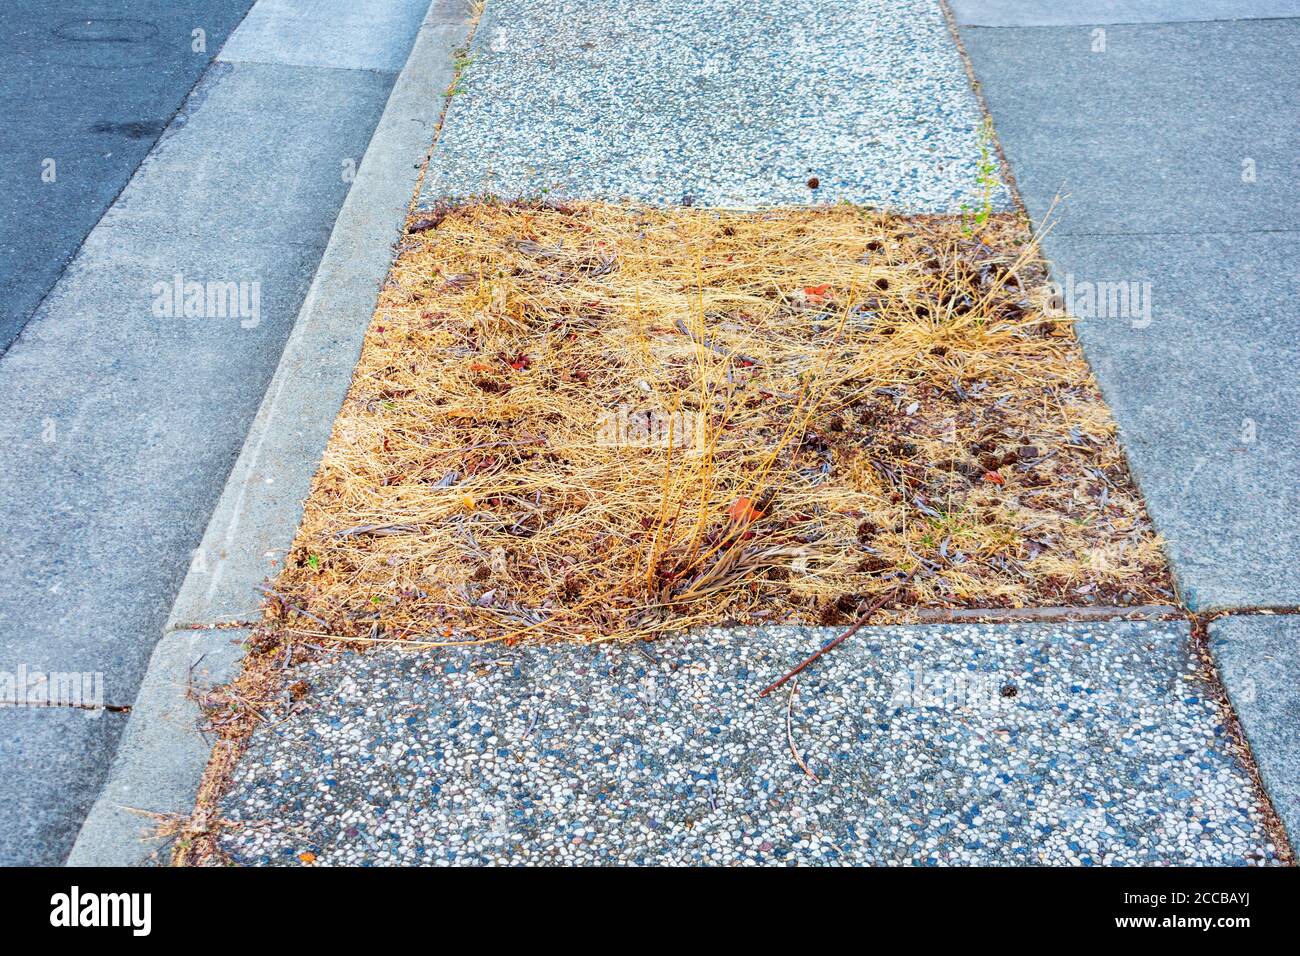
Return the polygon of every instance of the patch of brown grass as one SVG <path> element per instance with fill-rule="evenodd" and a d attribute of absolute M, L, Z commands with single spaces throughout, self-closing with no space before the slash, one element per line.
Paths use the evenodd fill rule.
<path fill-rule="evenodd" d="M 591 641 L 655 635 L 706 623 L 839 622 L 918 567 L 898 606 L 955 607 L 1163 602 L 1168 584 L 1160 551 L 1126 470 L 1111 422 L 1067 324 L 1042 315 L 1034 299 L 1042 273 L 1032 241 L 1009 216 L 971 237 L 954 218 L 900 218 L 849 207 L 763 213 L 632 208 L 586 203 L 568 206 L 484 203 L 444 209 L 413 224 L 384 292 L 269 612 L 308 633 L 355 640 L 573 639 Z"/>

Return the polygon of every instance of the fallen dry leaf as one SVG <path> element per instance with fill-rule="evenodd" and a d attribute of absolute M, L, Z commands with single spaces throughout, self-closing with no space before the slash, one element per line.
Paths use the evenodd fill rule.
<path fill-rule="evenodd" d="M 748 523 L 762 517 L 763 513 L 754 506 L 750 498 L 741 496 L 728 508 L 727 515 L 735 522 L 739 524 Z"/>

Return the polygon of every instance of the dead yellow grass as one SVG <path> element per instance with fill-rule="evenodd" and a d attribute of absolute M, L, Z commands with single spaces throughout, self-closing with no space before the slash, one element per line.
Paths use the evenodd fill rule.
<path fill-rule="evenodd" d="M 399 254 L 270 607 L 272 616 L 318 636 L 363 640 L 615 639 L 723 622 L 840 622 L 916 568 L 896 607 L 1010 606 L 1163 601 L 1164 563 L 1116 444 L 1111 423 L 1067 325 L 1042 316 L 1034 301 L 1040 269 L 1031 242 L 1009 218 L 969 237 L 955 219 L 904 219 L 848 207 L 763 213 L 484 203 L 444 210 L 415 223 Z"/>

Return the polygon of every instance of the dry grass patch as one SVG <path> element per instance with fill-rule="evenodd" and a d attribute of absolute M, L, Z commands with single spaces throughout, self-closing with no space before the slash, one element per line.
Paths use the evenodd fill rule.
<path fill-rule="evenodd" d="M 994 221 L 973 237 L 953 219 L 895 217 L 848 207 L 760 213 L 485 203 L 441 210 L 412 224 L 390 278 L 269 611 L 304 633 L 359 640 L 616 639 L 724 622 L 841 623 L 916 568 L 891 608 L 1159 603 L 1168 598 L 1163 559 L 1115 440 L 1113 426 L 1067 324 L 1044 316 L 1034 304 L 1042 272 L 1032 243 L 1011 218 Z"/>

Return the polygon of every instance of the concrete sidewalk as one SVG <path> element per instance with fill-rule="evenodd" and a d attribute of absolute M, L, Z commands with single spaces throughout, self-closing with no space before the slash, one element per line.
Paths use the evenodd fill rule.
<path fill-rule="evenodd" d="M 0 364 L 0 402 L 7 410 L 0 432 L 6 450 L 0 472 L 0 669 L 100 674 L 107 705 L 130 706 L 175 595 L 272 373 L 378 117 L 429 5 L 427 0 L 381 0 L 360 17 L 348 3 L 261 0 L 250 13 Z M 69 709 L 0 708 L 0 865 L 61 862 L 103 780 L 125 718 L 112 712 L 92 721 Z M 192 309 L 171 296 L 177 277 L 210 290 Z M 230 283 L 238 301 L 211 302 Z"/>
<path fill-rule="evenodd" d="M 1020 0 L 957 0 L 954 4 L 964 41 L 1024 200 L 1036 222 L 1055 221 L 1045 246 L 1061 285 L 1079 294 L 1100 281 L 1147 292 L 1150 314 L 1082 316 L 1079 335 L 1118 423 L 1136 477 L 1167 546 L 1182 600 L 1192 611 L 1280 610 L 1280 616 L 1229 616 L 1210 624 L 1212 646 L 1274 802 L 1293 834 L 1300 830 L 1300 646 L 1294 639 L 1300 596 L 1300 383 L 1295 302 L 1300 292 L 1300 75 L 1300 5 L 1284 0 L 1150 4 L 1119 2 L 1074 4 L 1064 16 L 1058 5 Z"/>

